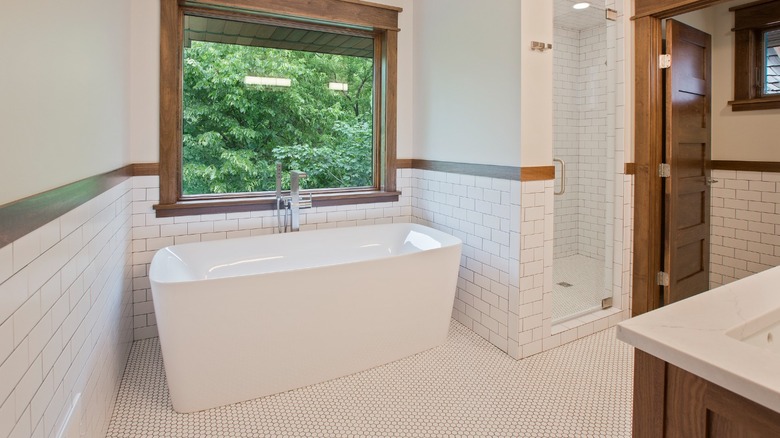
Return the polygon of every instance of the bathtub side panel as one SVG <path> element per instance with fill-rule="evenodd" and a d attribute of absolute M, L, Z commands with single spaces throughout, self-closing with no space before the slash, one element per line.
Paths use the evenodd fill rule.
<path fill-rule="evenodd" d="M 170 289 L 154 296 L 164 360 L 174 409 L 181 412 L 191 412 L 277 393 L 369 369 L 440 345 L 446 338 L 455 292 L 461 247 L 454 246 L 405 256 L 322 268 L 238 278 L 230 278 L 184 285 L 169 285 Z"/>

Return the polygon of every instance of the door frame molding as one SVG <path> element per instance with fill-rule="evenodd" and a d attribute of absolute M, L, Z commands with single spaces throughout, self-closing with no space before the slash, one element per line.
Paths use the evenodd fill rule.
<path fill-rule="evenodd" d="M 635 177 L 634 184 L 633 273 L 632 317 L 662 306 L 660 287 L 656 283 L 656 275 L 661 269 L 663 233 L 663 182 L 657 175 L 657 168 L 662 162 L 664 143 L 663 118 L 663 71 L 658 67 L 659 57 L 663 52 L 662 19 L 711 6 L 726 0 L 634 0 L 634 58 L 635 66 L 634 147 Z"/>

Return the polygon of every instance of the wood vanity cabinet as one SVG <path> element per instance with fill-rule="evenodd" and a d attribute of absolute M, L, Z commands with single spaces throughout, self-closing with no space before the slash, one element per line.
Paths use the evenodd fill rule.
<path fill-rule="evenodd" d="M 767 408 L 640 350 L 635 349 L 633 421 L 633 437 L 665 437 L 696 438 L 742 437 L 749 438 L 780 437 L 780 413 Z"/>

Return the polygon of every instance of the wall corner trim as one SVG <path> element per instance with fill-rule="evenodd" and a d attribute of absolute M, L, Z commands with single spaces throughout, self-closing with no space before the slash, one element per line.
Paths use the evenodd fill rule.
<path fill-rule="evenodd" d="M 527 167 L 522 167 L 520 170 L 520 181 L 524 182 L 533 181 L 540 181 L 551 180 L 555 179 L 555 166 L 531 166 Z"/>
<path fill-rule="evenodd" d="M 131 166 L 132 176 L 154 176 L 159 175 L 159 163 L 133 163 Z"/>
<path fill-rule="evenodd" d="M 18 239 L 85 203 L 133 176 L 145 176 L 158 174 L 158 168 L 157 163 L 130 164 L 108 172 L 96 175 L 53 189 L 5 204 L 0 206 L 0 248 L 4 247 Z"/>
<path fill-rule="evenodd" d="M 753 172 L 780 172 L 780 162 L 770 161 L 745 161 L 723 160 L 711 160 L 711 169 L 716 170 L 752 171 Z"/>
<path fill-rule="evenodd" d="M 500 179 L 515 180 L 520 180 L 521 169 L 519 167 L 494 165 L 431 160 L 419 159 L 402 159 L 397 161 L 397 168 L 409 168 L 425 170 L 445 172 L 466 175 L 487 177 Z"/>

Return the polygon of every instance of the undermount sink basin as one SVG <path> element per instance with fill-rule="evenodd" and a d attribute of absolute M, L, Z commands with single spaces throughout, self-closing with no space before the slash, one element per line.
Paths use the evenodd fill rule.
<path fill-rule="evenodd" d="M 742 342 L 770 351 L 780 355 L 780 308 L 777 308 L 763 315 L 738 326 L 726 332 L 727 335 Z"/>

